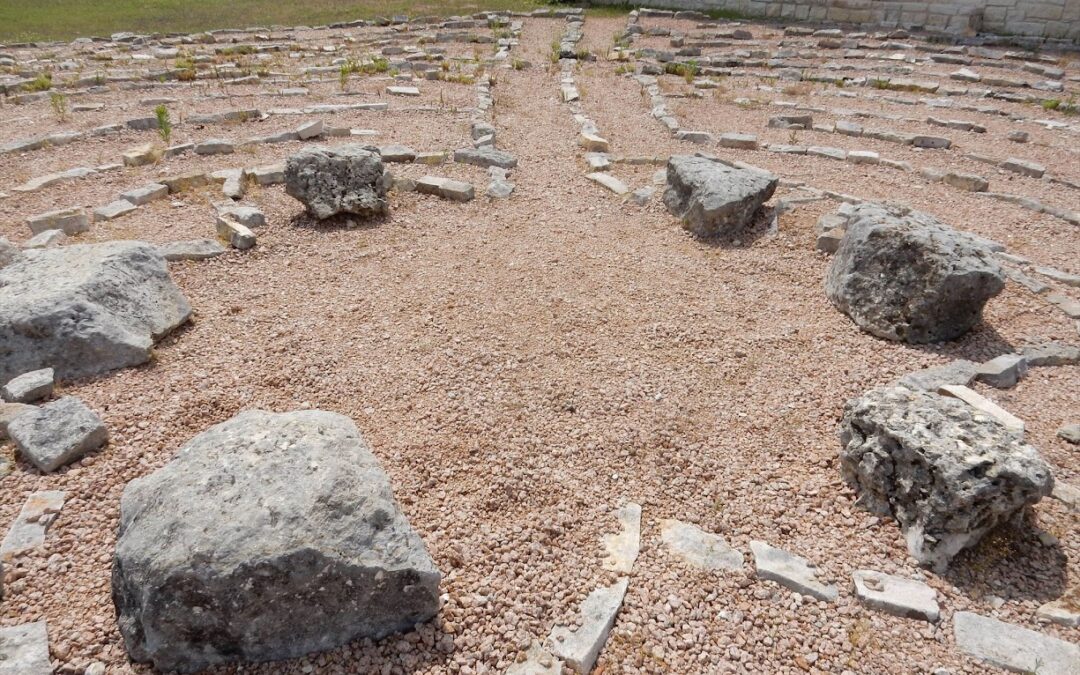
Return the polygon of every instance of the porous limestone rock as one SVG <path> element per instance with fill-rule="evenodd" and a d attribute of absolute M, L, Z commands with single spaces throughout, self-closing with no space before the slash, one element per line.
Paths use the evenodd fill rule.
<path fill-rule="evenodd" d="M 155 246 L 142 242 L 118 241 L 91 245 L 77 245 L 24 251 L 21 260 L 0 269 L 0 382 L 36 369 L 52 367 L 60 379 L 80 377 L 147 362 L 154 341 L 188 320 L 192 311 L 186 299 L 170 278 L 166 263 Z"/>
<path fill-rule="evenodd" d="M 355 145 L 344 145 L 332 148 L 318 147 L 307 148 L 287 158 L 285 170 L 286 193 L 302 202 L 310 214 L 321 220 L 344 213 L 368 217 L 384 214 L 387 210 L 386 193 L 392 181 L 390 174 L 386 171 L 377 149 Z"/>
<path fill-rule="evenodd" d="M 388 478 L 351 419 L 335 413 L 315 410 L 275 414 L 249 410 L 192 438 L 166 467 L 128 484 L 121 499 L 120 524 L 111 585 L 121 633 L 132 660 L 153 663 L 158 670 L 190 672 L 226 662 L 279 660 L 332 649 L 359 637 L 378 638 L 407 629 L 434 616 L 438 608 L 440 574 L 422 542 L 395 503 Z"/>
<path fill-rule="evenodd" d="M 991 250 L 976 238 L 946 227 L 928 215 L 873 203 L 863 203 L 853 207 L 845 235 L 836 253 L 826 279 L 826 294 L 835 306 L 848 315 L 862 329 L 878 337 L 911 343 L 928 343 L 955 339 L 965 333 L 981 318 L 983 305 L 1003 289 L 1005 277 Z"/>
<path fill-rule="evenodd" d="M 758 210 L 773 194 L 778 184 L 778 178 L 767 173 L 734 168 L 706 158 L 694 156 L 672 156 L 667 165 L 667 189 L 664 195 L 664 204 L 671 213 L 682 220 L 684 228 L 699 236 L 708 237 L 731 231 L 735 232 L 750 224 Z"/>
<path fill-rule="evenodd" d="M 858 492 L 857 504 L 875 513 L 897 519 L 912 555 L 922 563 L 943 571 L 956 554 L 975 543 L 990 529 L 1018 515 L 1025 507 L 1050 494 L 1053 487 L 1052 471 L 1035 448 L 1023 442 L 1021 435 L 961 401 L 933 393 L 898 387 L 875 389 L 847 403 L 840 428 L 842 477 Z"/>

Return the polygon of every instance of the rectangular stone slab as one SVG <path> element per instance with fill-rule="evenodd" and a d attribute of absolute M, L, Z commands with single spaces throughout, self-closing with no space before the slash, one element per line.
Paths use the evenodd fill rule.
<path fill-rule="evenodd" d="M 867 606 L 902 618 L 921 619 L 932 622 L 939 620 L 939 610 L 934 589 L 919 581 L 868 570 L 858 570 L 852 573 L 857 597 Z"/>
<path fill-rule="evenodd" d="M 1076 675 L 1080 657 L 1080 647 L 1038 632 L 969 612 L 957 612 L 953 618 L 956 643 L 961 650 L 993 665 L 1013 671 L 1043 675 Z"/>
<path fill-rule="evenodd" d="M 62 508 L 66 497 L 66 491 L 45 491 L 31 494 L 0 545 L 0 558 L 8 558 L 43 545 L 46 531 Z"/>
<path fill-rule="evenodd" d="M 570 668 L 579 673 L 590 673 L 607 639 L 623 600 L 630 579 L 623 577 L 610 587 L 602 587 L 595 590 L 583 602 L 580 613 L 581 626 L 575 631 L 563 626 L 557 626 L 552 629 L 548 642 L 551 652 L 566 663 Z"/>
<path fill-rule="evenodd" d="M 816 570 L 803 558 L 774 547 L 760 541 L 751 541 L 750 545 L 754 558 L 758 577 L 776 582 L 794 591 L 823 601 L 834 602 L 839 595 L 836 586 L 823 584 L 816 579 Z"/>
<path fill-rule="evenodd" d="M 24 624 L 0 629 L 0 675 L 51 675 L 53 671 L 49 659 L 47 625 L 44 620 L 32 623 Z"/>

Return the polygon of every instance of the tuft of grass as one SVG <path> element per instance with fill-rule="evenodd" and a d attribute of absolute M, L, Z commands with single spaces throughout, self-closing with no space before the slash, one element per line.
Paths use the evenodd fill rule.
<path fill-rule="evenodd" d="M 67 96 L 58 92 L 50 92 L 50 104 L 52 109 L 58 120 L 58 121 L 63 122 L 67 120 L 68 115 Z"/>
<path fill-rule="evenodd" d="M 38 92 L 50 90 L 52 86 L 52 77 L 50 73 L 41 73 L 29 83 L 24 85 L 24 89 L 31 92 Z"/>
<path fill-rule="evenodd" d="M 309 0 L 299 3 L 262 0 L 112 0 L 106 2 L 88 2 L 84 0 L 3 0 L 0 4 L 0 43 L 29 41 L 68 40 L 81 36 L 110 34 L 121 31 L 132 31 L 137 33 L 172 32 L 193 33 L 222 28 L 235 28 L 251 25 L 254 16 L 264 25 L 320 25 L 357 19 L 371 19 L 379 15 L 407 14 L 456 15 L 471 14 L 477 10 L 476 0 L 445 0 L 435 3 L 417 3 L 413 0 Z M 528 11 L 547 5 L 543 0 L 485 0 L 481 9 L 492 11 Z"/>
<path fill-rule="evenodd" d="M 158 132 L 167 147 L 170 141 L 172 130 L 172 125 L 169 112 L 164 103 L 155 107 L 154 112 L 158 128 Z"/>

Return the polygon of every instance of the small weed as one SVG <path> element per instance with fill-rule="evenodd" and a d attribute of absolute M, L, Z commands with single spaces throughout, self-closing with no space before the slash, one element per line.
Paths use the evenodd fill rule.
<path fill-rule="evenodd" d="M 68 114 L 67 96 L 58 92 L 50 92 L 50 105 L 59 122 L 63 122 L 67 120 Z"/>
<path fill-rule="evenodd" d="M 511 61 L 511 67 L 517 71 L 524 70 L 526 66 L 526 62 L 524 60 L 517 57 L 513 57 Z"/>
<path fill-rule="evenodd" d="M 172 125 L 169 112 L 164 103 L 155 107 L 154 112 L 158 128 L 158 132 L 167 147 L 170 141 L 172 130 Z"/>
<path fill-rule="evenodd" d="M 227 47 L 221 50 L 219 54 L 224 56 L 253 54 L 257 51 L 254 46 L 248 45 L 238 45 L 231 47 Z"/>
<path fill-rule="evenodd" d="M 615 75 L 622 75 L 634 72 L 634 65 L 628 64 L 622 64 L 615 68 Z"/>
<path fill-rule="evenodd" d="M 794 130 L 790 130 L 788 138 L 790 145 L 797 145 L 799 139 L 798 135 L 798 131 L 793 129 Z"/>
<path fill-rule="evenodd" d="M 575 56 L 577 60 L 582 61 L 586 61 L 591 60 L 592 56 L 591 51 L 586 48 L 578 48 L 575 52 Z"/>
<path fill-rule="evenodd" d="M 790 85 L 783 88 L 782 91 L 785 95 L 792 96 L 803 96 L 807 95 L 812 91 L 812 87 L 806 83 L 797 83 L 799 84 Z"/>

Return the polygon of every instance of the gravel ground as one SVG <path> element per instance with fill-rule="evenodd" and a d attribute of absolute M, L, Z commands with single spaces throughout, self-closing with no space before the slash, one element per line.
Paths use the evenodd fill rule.
<path fill-rule="evenodd" d="M 152 364 L 62 386 L 100 412 L 112 434 L 107 448 L 46 477 L 18 458 L 0 493 L 0 522 L 10 522 L 33 490 L 66 489 L 69 499 L 41 550 L 17 560 L 0 611 L 0 626 L 48 618 L 53 662 L 64 673 L 100 660 L 112 675 L 151 672 L 127 661 L 110 600 L 110 569 L 121 493 L 126 482 L 160 468 L 187 439 L 245 409 L 324 408 L 353 417 L 389 473 L 403 509 L 444 573 L 445 606 L 437 619 L 406 635 L 356 643 L 298 661 L 215 669 L 214 673 L 501 673 L 555 623 L 571 620 L 588 591 L 615 578 L 601 569 L 601 536 L 618 528 L 612 512 L 628 500 L 643 505 L 642 547 L 624 604 L 596 673 L 794 673 L 995 672 L 956 652 L 951 614 L 970 609 L 1077 642 L 1080 630 L 1036 623 L 1035 609 L 1073 585 L 1080 574 L 1077 514 L 1050 498 L 1035 507 L 1031 523 L 1057 537 L 1055 546 L 1042 545 L 1031 527 L 999 532 L 941 576 L 918 570 L 895 524 L 859 510 L 839 475 L 837 424 L 845 400 L 915 369 L 961 357 L 980 361 L 1045 338 L 1077 342 L 1076 322 L 1014 283 L 987 305 L 984 322 L 962 339 L 945 345 L 910 346 L 873 339 L 830 305 L 821 284 L 830 259 L 814 250 L 813 222 L 836 203 L 816 201 L 781 216 L 778 232 L 734 245 L 701 243 L 683 232 L 655 198 L 642 209 L 587 181 L 572 114 L 558 99 L 558 70 L 547 58 L 565 23 L 531 18 L 514 53 L 532 63 L 531 69 L 500 71 L 495 89 L 499 144 L 521 159 L 512 200 L 455 204 L 413 194 L 394 194 L 388 219 L 356 230 L 318 226 L 278 187 L 252 190 L 245 200 L 267 213 L 257 249 L 204 262 L 173 264 L 173 275 L 196 309 L 193 323 L 160 343 Z M 1080 234 L 1073 224 L 921 180 L 914 174 L 817 158 L 722 150 L 724 154 L 821 188 L 906 202 L 1045 264 L 1080 274 Z M 762 539 L 813 560 L 842 591 L 836 605 L 817 603 L 753 578 L 750 556 L 742 573 L 700 573 L 677 562 L 659 543 L 660 519 L 691 521 L 748 553 L 750 539 Z M 101 205 L 160 174 L 278 162 L 301 145 L 289 142 L 231 156 L 174 158 L 159 166 L 126 169 L 0 200 L 0 235 L 23 241 L 27 215 L 75 204 Z M 377 143 L 402 142 L 422 151 L 466 146 L 472 87 L 421 82 L 422 99 L 392 100 L 391 112 L 327 115 L 327 124 L 378 129 Z M 596 61 L 579 68 L 584 107 L 618 155 L 668 155 L 701 149 L 668 138 L 632 79 L 614 76 L 615 63 Z M 1075 448 L 1054 435 L 1080 411 L 1080 367 L 1039 368 L 1008 392 L 975 387 L 1026 421 L 1029 437 L 1066 482 L 1080 483 Z M 157 242 L 211 235 L 213 190 L 152 204 L 79 238 L 88 241 L 135 237 Z M 936 625 L 885 616 L 857 604 L 849 574 L 865 568 L 922 577 L 939 592 L 943 619 Z M 150 133 L 125 133 L 20 157 L 0 156 L 0 191 L 49 171 L 111 161 Z M 743 109 L 716 95 L 699 100 L 670 99 L 685 127 L 713 132 L 742 131 L 783 143 L 787 132 L 764 128 L 772 109 Z M 954 151 L 913 152 L 895 144 L 801 131 L 807 143 L 878 151 L 886 157 L 989 174 Z M 1073 180 L 1078 175 L 1070 132 L 1036 131 L 1022 154 Z M 1026 194 L 1076 210 L 1080 192 L 993 172 L 991 188 Z M 1002 154 L 1007 120 L 943 113 L 988 125 L 987 135 L 922 129 L 960 139 L 965 151 Z M 308 115 L 227 128 L 178 131 L 177 139 L 237 138 L 295 127 Z M 299 106 L 293 99 L 252 96 L 183 104 L 190 111 Z M 589 18 L 584 43 L 602 53 L 626 18 Z M 480 168 L 393 166 L 401 175 L 436 173 L 487 185 Z M 84 128 L 131 116 L 116 93 Z M 649 183 L 657 167 L 617 166 L 612 172 L 636 188 Z M 47 102 L 18 108 L 48 130 Z M 336 101 L 335 82 L 315 86 L 315 102 Z M 357 78 L 356 89 L 377 100 L 384 84 Z M 732 77 L 724 86 L 736 97 L 757 83 Z M 848 108 L 846 99 L 793 98 Z M 8 125 L 2 140 L 28 135 Z"/>

